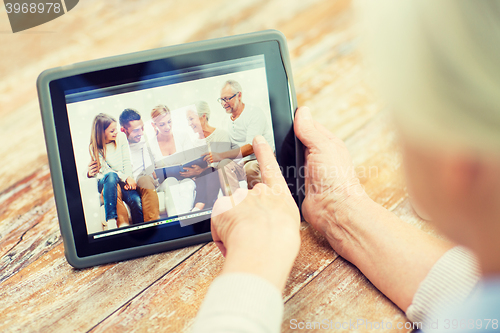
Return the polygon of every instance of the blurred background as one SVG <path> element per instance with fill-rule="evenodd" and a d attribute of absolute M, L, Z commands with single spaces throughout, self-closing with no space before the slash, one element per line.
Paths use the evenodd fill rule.
<path fill-rule="evenodd" d="M 13 35 L 4 6 L 0 12 L 0 149 L 0 156 L 9 162 L 0 164 L 0 193 L 46 164 L 47 160 L 36 90 L 36 79 L 43 70 L 54 67 L 94 59 L 183 43 L 257 31 L 267 29 L 277 29 L 284 33 L 288 41 L 298 102 L 311 108 L 314 116 L 342 139 L 348 139 L 365 126 L 382 109 L 364 79 L 352 4 L 350 0 L 214 0 L 210 1 L 192 0 L 185 1 L 163 0 L 81 0 L 75 8 L 66 14 L 45 24 Z M 367 164 L 367 159 L 356 155 L 355 146 L 361 143 L 357 141 L 351 147 L 357 165 Z"/>

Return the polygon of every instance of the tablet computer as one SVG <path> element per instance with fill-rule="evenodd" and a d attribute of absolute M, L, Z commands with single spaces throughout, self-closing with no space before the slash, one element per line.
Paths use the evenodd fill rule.
<path fill-rule="evenodd" d="M 72 266 L 80 268 L 136 257 L 204 242 L 211 241 L 210 226 L 211 207 L 218 197 L 231 194 L 235 187 L 246 187 L 258 178 L 249 177 L 258 170 L 254 154 L 234 156 L 228 153 L 250 143 L 254 135 L 263 135 L 274 150 L 292 194 L 299 205 L 304 194 L 302 179 L 302 146 L 293 133 L 293 121 L 296 101 L 286 40 L 280 32 L 273 30 L 156 49 L 69 65 L 44 71 L 38 78 L 37 85 L 56 205 L 67 259 Z M 154 169 L 169 168 L 165 161 L 182 166 L 182 177 L 156 177 Z M 189 168 L 184 164 L 201 158 L 211 164 L 196 163 Z"/>

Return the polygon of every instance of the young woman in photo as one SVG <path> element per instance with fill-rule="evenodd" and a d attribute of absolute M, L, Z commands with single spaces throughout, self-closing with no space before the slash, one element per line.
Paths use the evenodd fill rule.
<path fill-rule="evenodd" d="M 150 145 L 155 162 L 155 168 L 168 167 L 170 162 L 164 158 L 180 152 L 187 151 L 194 148 L 192 141 L 187 133 L 179 131 L 174 134 L 173 129 L 173 123 L 171 113 L 167 106 L 163 105 L 157 105 L 151 112 L 152 125 L 157 135 L 151 139 Z M 160 185 L 159 190 L 165 192 L 166 200 L 170 202 L 167 206 L 169 216 L 187 213 L 195 208 L 198 209 L 203 209 L 204 204 L 195 202 L 195 197 L 196 183 L 190 178 L 185 178 L 179 181 L 173 177 L 169 177 Z"/>
<path fill-rule="evenodd" d="M 98 190 L 103 196 L 106 220 L 103 224 L 103 230 L 113 229 L 123 225 L 117 225 L 117 208 L 118 186 L 119 186 L 122 199 L 130 207 L 133 223 L 138 223 L 143 222 L 142 204 L 140 196 L 136 189 L 136 183 L 132 176 L 132 169 L 129 150 L 126 136 L 117 130 L 117 123 L 115 119 L 108 115 L 101 113 L 94 118 L 91 132 L 91 136 L 89 150 L 92 161 L 89 166 L 88 177 L 95 177 L 98 181 Z"/>

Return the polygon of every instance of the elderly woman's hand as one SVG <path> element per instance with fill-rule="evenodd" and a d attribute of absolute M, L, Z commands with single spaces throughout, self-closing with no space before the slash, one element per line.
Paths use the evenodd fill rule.
<path fill-rule="evenodd" d="M 258 275 L 266 279 L 282 290 L 299 249 L 300 245 L 300 236 L 299 232 L 300 216 L 298 209 L 281 174 L 278 164 L 271 149 L 263 137 L 259 136 L 254 139 L 253 146 L 261 170 L 263 183 L 256 185 L 252 190 L 240 189 L 235 192 L 233 196 L 220 198 L 214 205 L 211 222 L 213 239 L 226 258 L 223 273 L 236 272 L 244 272 Z"/>
<path fill-rule="evenodd" d="M 219 162 L 224 159 L 220 153 L 210 152 L 203 154 L 204 158 L 203 160 L 207 162 L 209 164 Z"/>
<path fill-rule="evenodd" d="M 296 135 L 306 148 L 306 157 L 305 166 L 306 170 L 305 189 L 305 199 L 302 205 L 302 210 L 304 217 L 311 225 L 325 236 L 333 248 L 344 257 L 350 257 L 344 250 L 346 241 L 350 241 L 349 230 L 343 223 L 343 219 L 338 217 L 349 214 L 350 208 L 368 198 L 359 182 L 354 169 L 350 155 L 344 143 L 321 125 L 313 120 L 308 107 L 300 107 L 296 113 L 294 127 Z"/>

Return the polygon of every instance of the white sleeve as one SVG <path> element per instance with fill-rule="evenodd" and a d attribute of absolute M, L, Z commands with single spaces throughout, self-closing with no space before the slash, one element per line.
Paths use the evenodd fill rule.
<path fill-rule="evenodd" d="M 277 288 L 266 280 L 255 275 L 243 273 L 228 273 L 217 277 L 211 285 L 196 317 L 192 329 L 192 333 L 203 332 L 242 332 L 263 333 L 280 332 L 284 308 L 281 294 Z"/>
<path fill-rule="evenodd" d="M 267 126 L 267 122 L 266 118 L 261 110 L 257 108 L 253 108 L 247 111 L 252 111 L 252 116 L 248 119 L 251 121 L 247 125 L 247 130 L 246 135 L 245 144 L 252 144 L 254 137 L 260 135 L 264 135 Z"/>
<path fill-rule="evenodd" d="M 132 165 L 130 152 L 129 148 L 128 141 L 125 134 L 123 133 L 118 133 L 120 134 L 116 137 L 121 139 L 119 140 L 122 157 L 123 169 L 123 170 L 122 174 L 118 173 L 120 178 L 124 183 L 128 177 L 133 177 Z"/>
<path fill-rule="evenodd" d="M 420 285 L 413 298 L 412 303 L 408 308 L 406 312 L 407 317 L 413 322 L 429 322 L 443 315 L 451 308 L 459 305 L 464 302 L 473 290 L 480 278 L 480 274 L 479 265 L 476 258 L 473 253 L 462 247 L 454 247 L 448 251 L 436 262 Z"/>
<path fill-rule="evenodd" d="M 212 135 L 208 137 L 206 141 L 209 146 L 211 151 L 219 153 L 228 151 L 232 149 L 234 149 L 233 144 L 230 139 L 228 132 L 223 129 L 221 129 L 217 128 Z M 235 147 L 239 148 L 238 146 Z"/>

